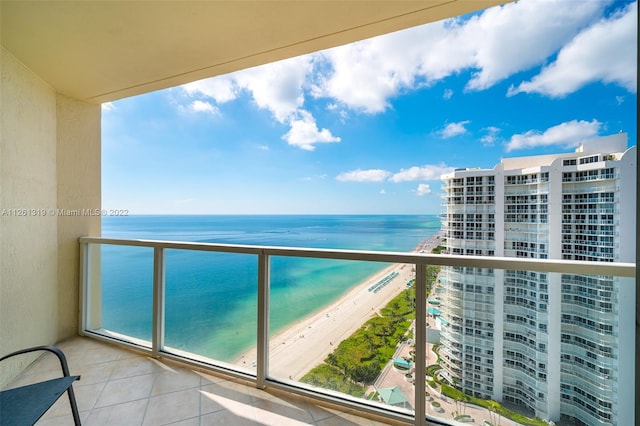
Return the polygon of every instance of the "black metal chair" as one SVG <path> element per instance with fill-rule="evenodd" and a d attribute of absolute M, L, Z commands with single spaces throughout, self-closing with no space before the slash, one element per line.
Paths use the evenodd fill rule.
<path fill-rule="evenodd" d="M 81 425 L 79 414 L 72 385 L 75 380 L 79 380 L 81 376 L 70 376 L 67 361 L 62 351 L 54 346 L 38 346 L 14 352 L 2 357 L 0 361 L 22 354 L 38 351 L 48 351 L 54 353 L 59 359 L 63 374 L 61 377 L 16 388 L 0 391 L 0 425 L 7 426 L 33 426 L 59 398 L 67 391 L 75 424 Z"/>

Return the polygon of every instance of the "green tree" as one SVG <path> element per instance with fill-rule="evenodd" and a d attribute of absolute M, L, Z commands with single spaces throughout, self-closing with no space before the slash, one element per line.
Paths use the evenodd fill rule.
<path fill-rule="evenodd" d="M 375 380 L 381 371 L 380 364 L 376 362 L 365 364 L 360 364 L 354 367 L 350 374 L 351 379 L 355 382 L 367 384 L 372 384 Z"/>
<path fill-rule="evenodd" d="M 339 363 L 338 362 L 336 355 L 333 353 L 329 353 L 331 354 L 328 354 L 325 360 L 326 363 L 330 365 L 335 366 Z"/>

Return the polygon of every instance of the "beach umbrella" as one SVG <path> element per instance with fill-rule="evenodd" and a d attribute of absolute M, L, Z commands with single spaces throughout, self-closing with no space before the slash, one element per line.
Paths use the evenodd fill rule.
<path fill-rule="evenodd" d="M 402 392 L 399 387 L 395 386 L 386 388 L 378 389 L 378 393 L 383 401 L 385 403 L 389 405 L 400 405 L 405 407 L 408 401 L 406 397 Z"/>

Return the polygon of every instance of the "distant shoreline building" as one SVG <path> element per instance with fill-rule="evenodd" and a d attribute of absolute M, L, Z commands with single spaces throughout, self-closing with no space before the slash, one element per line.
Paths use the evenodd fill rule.
<path fill-rule="evenodd" d="M 541 419 L 564 420 L 586 425 L 633 424 L 635 408 L 635 280 L 625 278 L 456 267 L 443 267 L 444 292 L 441 308 L 446 325 L 442 327 L 440 353 L 446 378 L 467 394 L 525 406 Z M 447 254 L 611 262 L 635 262 L 637 147 L 627 148 L 627 134 L 621 133 L 586 142 L 572 153 L 503 159 L 494 169 L 460 169 L 442 176 L 444 193 L 443 214 L 444 247 Z"/>

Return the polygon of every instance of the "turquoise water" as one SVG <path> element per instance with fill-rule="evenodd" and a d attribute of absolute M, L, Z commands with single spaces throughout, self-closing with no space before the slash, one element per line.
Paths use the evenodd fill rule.
<path fill-rule="evenodd" d="M 412 251 L 417 245 L 441 229 L 438 216 L 139 216 L 103 218 L 103 237 L 139 239 L 318 248 L 393 251 Z M 167 346 L 230 362 L 243 351 L 255 345 L 257 324 L 257 258 L 252 255 L 173 250 L 166 250 L 166 291 L 165 342 Z M 271 264 L 270 332 L 275 332 L 330 303 L 372 274 L 388 265 L 380 263 L 274 257 Z M 102 326 L 107 329 L 147 340 L 151 340 L 153 249 L 141 247 L 103 246 L 101 250 Z"/>

